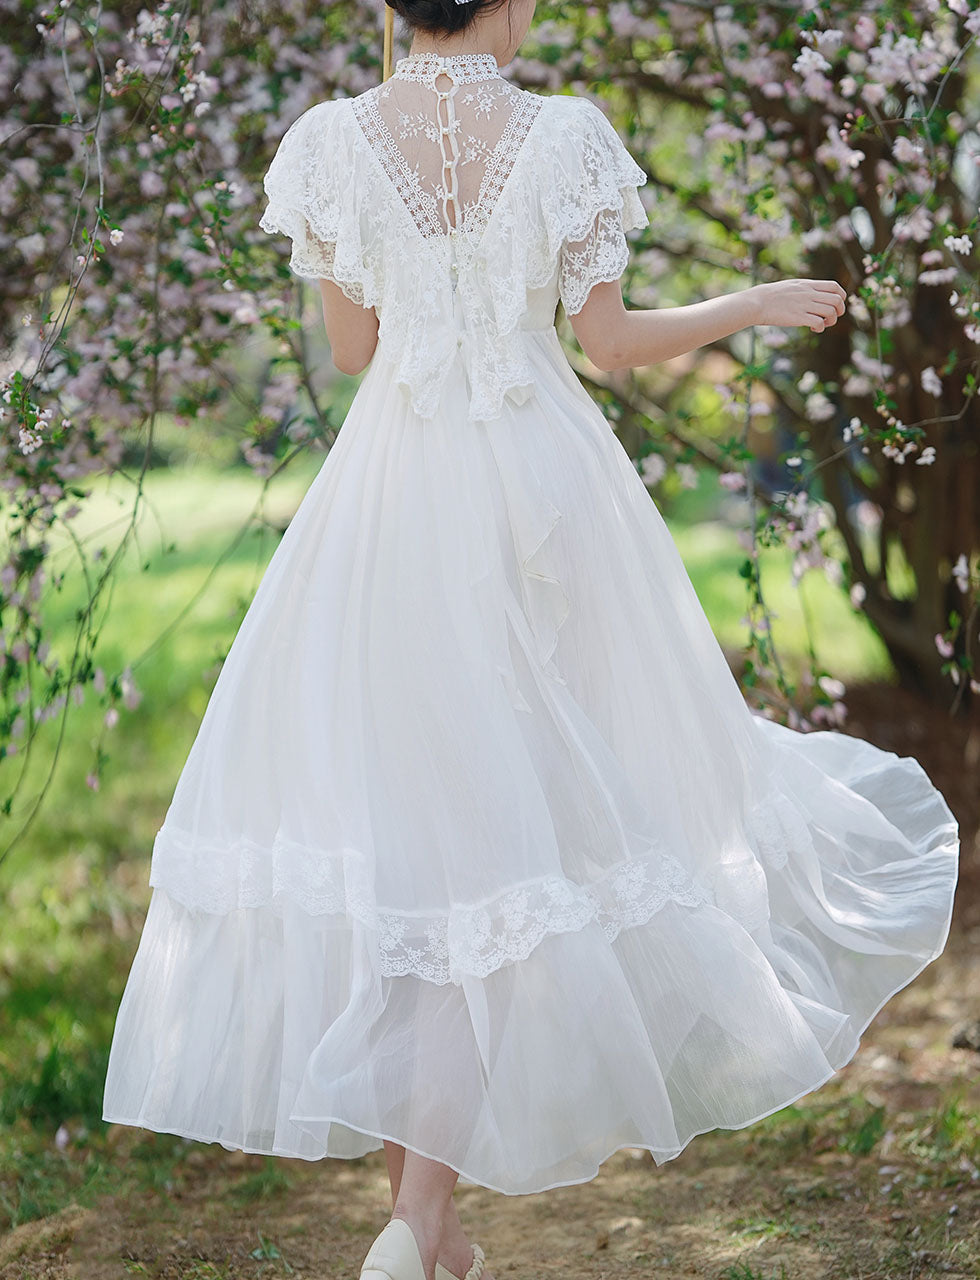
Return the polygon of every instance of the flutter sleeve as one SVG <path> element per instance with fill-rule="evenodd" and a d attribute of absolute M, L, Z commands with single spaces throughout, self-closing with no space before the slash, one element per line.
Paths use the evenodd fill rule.
<path fill-rule="evenodd" d="M 379 263 L 373 258 L 370 240 L 358 202 L 357 162 L 343 114 L 348 104 L 342 99 L 319 102 L 296 119 L 283 136 L 262 182 L 267 201 L 258 225 L 268 233 L 283 233 L 291 239 L 289 266 L 295 275 L 309 279 L 327 278 L 335 282 L 352 301 L 369 308 L 380 301 Z"/>
<path fill-rule="evenodd" d="M 625 232 L 649 225 L 649 216 L 636 191 L 648 182 L 647 174 L 633 158 L 599 107 L 589 99 L 575 97 L 570 128 L 564 132 L 558 151 L 559 171 L 557 185 L 563 205 L 554 213 L 560 226 L 558 291 L 568 315 L 581 311 L 595 283 L 618 280 L 627 266 L 629 253 Z"/>

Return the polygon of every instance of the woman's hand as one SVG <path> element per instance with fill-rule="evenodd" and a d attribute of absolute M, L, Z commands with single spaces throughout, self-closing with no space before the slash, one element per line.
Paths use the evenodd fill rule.
<path fill-rule="evenodd" d="M 807 325 L 814 331 L 819 332 L 836 323 L 838 316 L 843 314 L 847 295 L 842 286 L 833 280 L 814 280 L 802 278 L 792 278 L 752 286 L 757 313 L 755 323 L 789 326 Z"/>

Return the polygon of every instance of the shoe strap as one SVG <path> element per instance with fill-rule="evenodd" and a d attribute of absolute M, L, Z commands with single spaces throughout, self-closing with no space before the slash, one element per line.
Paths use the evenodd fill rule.
<path fill-rule="evenodd" d="M 475 1243 L 472 1246 L 474 1257 L 473 1261 L 462 1280 L 479 1280 L 485 1267 L 485 1255 L 483 1250 L 479 1244 Z"/>

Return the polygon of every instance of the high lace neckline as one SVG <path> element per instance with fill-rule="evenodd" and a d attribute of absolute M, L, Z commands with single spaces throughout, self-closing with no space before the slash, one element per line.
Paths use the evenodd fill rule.
<path fill-rule="evenodd" d="M 447 73 L 455 83 L 465 83 L 501 76 L 499 66 L 493 54 L 484 51 L 456 53 L 445 55 L 425 51 L 406 55 L 396 62 L 392 74 L 392 78 L 416 80 L 435 88 L 436 77 L 441 73 Z"/>

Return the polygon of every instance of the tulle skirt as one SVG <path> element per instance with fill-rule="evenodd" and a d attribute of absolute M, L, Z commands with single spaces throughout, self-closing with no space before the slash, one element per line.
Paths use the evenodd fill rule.
<path fill-rule="evenodd" d="M 837 731 L 798 733 L 749 711 L 659 511 L 607 422 L 576 379 L 553 328 L 531 336 L 536 394 L 508 399 L 500 419 L 465 426 L 465 374 L 453 374 L 436 418 L 417 418 L 379 349 L 332 448 L 277 547 L 221 671 L 152 850 L 149 910 L 117 1015 L 105 1088 L 103 1119 L 257 1152 L 311 1159 L 360 1157 L 389 1139 L 454 1167 L 462 1180 L 517 1195 L 590 1179 L 615 1149 L 645 1146 L 663 1163 L 706 1129 L 743 1127 L 817 1088 L 850 1059 L 876 1010 L 942 951 L 949 931 L 959 848 L 957 821 L 919 764 Z"/>

